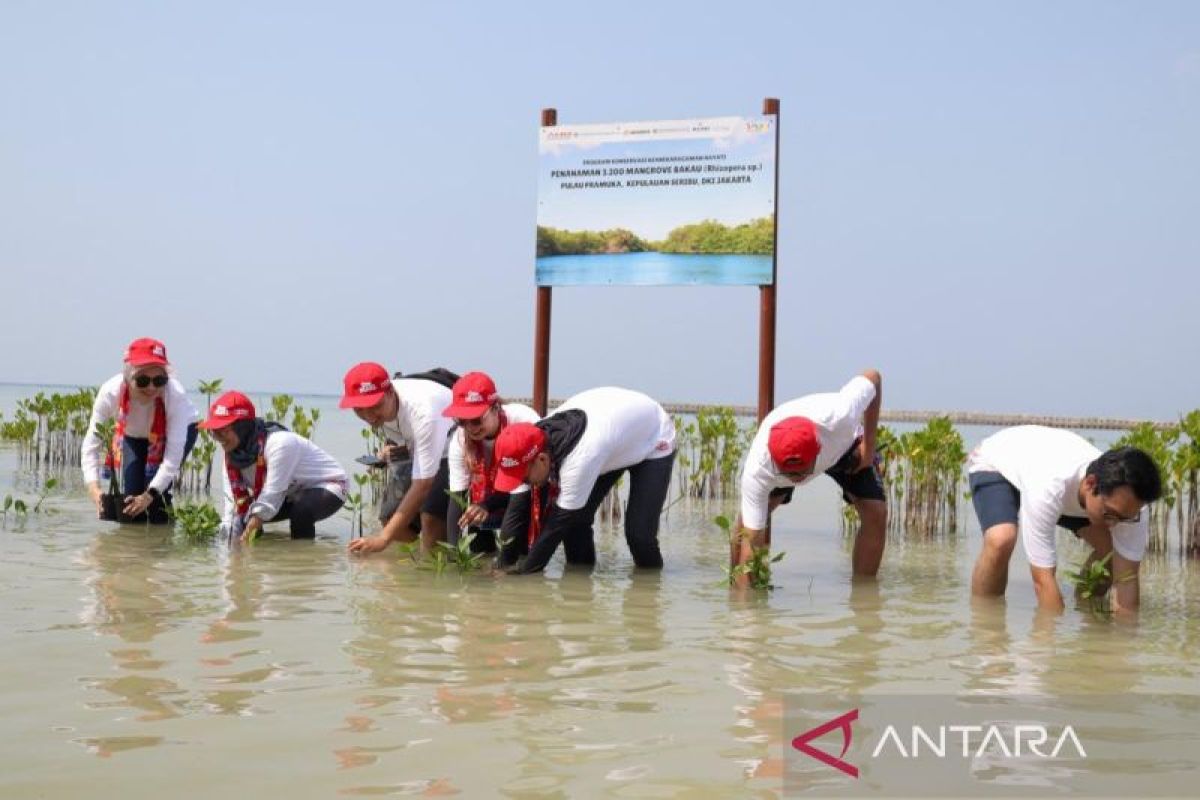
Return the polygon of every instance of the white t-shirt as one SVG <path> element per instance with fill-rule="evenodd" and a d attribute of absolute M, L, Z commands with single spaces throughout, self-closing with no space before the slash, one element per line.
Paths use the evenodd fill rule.
<path fill-rule="evenodd" d="M 470 471 L 466 457 L 467 453 L 466 432 L 460 428 L 454 431 L 448 445 L 449 491 L 459 492 L 468 489 L 470 484 Z M 509 424 L 518 423 L 535 423 L 541 419 L 537 412 L 525 405 L 517 403 L 505 403 L 502 407 Z M 490 458 L 494 441 L 486 440 L 482 443 L 485 457 Z M 524 484 L 513 493 L 518 493 L 529 489 Z"/>
<path fill-rule="evenodd" d="M 276 432 L 268 436 L 264 447 L 267 469 L 261 494 L 250 506 L 249 513 L 266 522 L 277 514 L 284 501 L 308 489 L 317 487 L 326 489 L 344 500 L 347 482 L 346 473 L 335 459 L 310 441 L 292 432 Z M 231 528 L 237 515 L 227 471 L 222 469 L 225 502 L 223 523 Z M 241 471 L 245 484 L 252 492 L 257 467 L 253 464 Z"/>
<path fill-rule="evenodd" d="M 748 451 L 741 478 L 741 520 L 748 529 L 761 530 L 765 528 L 769 517 L 769 494 L 774 489 L 801 485 L 822 474 L 836 463 L 862 434 L 862 417 L 876 395 L 875 383 L 863 376 L 857 376 L 844 385 L 838 392 L 814 394 L 789 401 L 772 410 L 763 420 Z M 814 423 L 820 445 L 812 475 L 797 484 L 780 473 L 773 462 L 768 447 L 771 427 L 784 419 L 795 416 L 805 417 Z"/>
<path fill-rule="evenodd" d="M 575 409 L 584 411 L 587 417 L 586 428 L 573 450 L 559 464 L 559 495 L 555 503 L 563 510 L 577 510 L 585 505 L 597 479 L 605 473 L 635 465 L 648 460 L 669 456 L 675 449 L 675 427 L 670 415 L 653 399 L 639 392 L 615 387 L 604 387 L 584 391 L 568 399 L 556 411 Z"/>
<path fill-rule="evenodd" d="M 1056 566 L 1056 527 L 1059 516 L 1087 517 L 1086 511 L 1079 501 L 1079 489 L 1089 464 L 1101 455 L 1101 451 L 1082 437 L 1070 431 L 1032 425 L 1007 428 L 984 439 L 968 456 L 967 473 L 998 472 L 1021 492 L 1018 527 L 1028 561 L 1033 566 L 1048 568 Z M 1137 523 L 1119 523 L 1111 527 L 1113 546 L 1118 554 L 1131 561 L 1142 561 L 1149 538 L 1148 513 L 1143 509 L 1142 517 Z"/>
<path fill-rule="evenodd" d="M 171 376 L 162 394 L 166 416 L 166 441 L 162 461 L 148 487 L 162 492 L 167 490 L 179 474 L 189 425 L 198 420 L 197 412 L 191 403 L 182 384 Z M 97 425 L 118 418 L 121 389 L 124 383 L 124 374 L 118 374 L 107 381 L 98 389 L 88 429 L 81 448 L 81 466 L 85 483 L 98 482 L 105 457 L 104 444 L 96 433 Z M 131 389 L 125 432 L 126 437 L 149 438 L 156 402 L 139 402 L 136 391 Z"/>
<path fill-rule="evenodd" d="M 383 424 L 382 429 L 386 438 L 392 442 L 405 444 L 412 453 L 413 465 L 412 476 L 414 480 L 435 478 L 445 451 L 448 435 L 453 425 L 452 419 L 442 416 L 442 411 L 452 402 L 452 393 L 450 389 L 431 380 L 402 378 L 392 382 L 399 399 L 398 413 L 395 420 Z"/>

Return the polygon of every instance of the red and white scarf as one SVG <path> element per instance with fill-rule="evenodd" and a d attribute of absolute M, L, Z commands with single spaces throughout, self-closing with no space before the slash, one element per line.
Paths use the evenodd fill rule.
<path fill-rule="evenodd" d="M 145 468 L 147 480 L 153 477 L 162 461 L 165 451 L 167 424 L 165 404 L 161 396 L 155 399 L 155 408 L 148 438 L 148 445 Z M 104 464 L 106 471 L 119 473 L 122 466 L 123 440 L 126 434 L 127 420 L 130 404 L 130 392 L 128 384 L 122 382 L 113 439 Z"/>
<path fill-rule="evenodd" d="M 481 505 L 492 494 L 498 465 L 494 456 L 486 451 L 485 442 L 472 440 L 463 430 L 463 434 L 467 447 L 467 463 L 470 473 L 469 497 L 472 504 Z M 508 420 L 503 408 L 498 408 L 499 420 L 497 436 L 508 426 Z"/>
<path fill-rule="evenodd" d="M 260 495 L 264 484 L 267 471 L 267 463 L 265 451 L 265 444 L 268 432 L 264 429 L 257 438 L 258 454 L 255 464 L 255 471 L 253 487 L 249 487 L 245 480 L 243 471 L 230 463 L 227 457 L 225 463 L 228 478 L 234 500 L 236 512 L 240 516 L 244 516 L 252 504 Z"/>

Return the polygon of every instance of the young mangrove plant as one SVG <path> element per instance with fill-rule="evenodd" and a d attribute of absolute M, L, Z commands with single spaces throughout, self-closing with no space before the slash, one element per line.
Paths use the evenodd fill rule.
<path fill-rule="evenodd" d="M 739 577 L 745 575 L 751 588 L 759 590 L 772 590 L 777 587 L 771 582 L 771 565 L 780 561 L 786 554 L 781 551 L 772 556 L 769 547 L 765 545 L 761 547 L 751 547 L 751 558 L 738 566 L 724 566 L 725 577 L 721 585 L 735 586 Z M 735 537 L 730 519 L 720 514 L 713 521 L 725 533 L 731 549 L 735 543 Z"/>
<path fill-rule="evenodd" d="M 221 517 L 212 504 L 205 502 L 180 502 L 174 506 L 173 513 L 175 529 L 189 539 L 196 541 L 203 540 L 210 540 L 216 536 L 221 526 Z"/>
<path fill-rule="evenodd" d="M 884 425 L 879 427 L 875 446 L 880 456 L 880 470 L 890 508 L 889 527 L 928 537 L 941 532 L 956 533 L 963 472 L 967 454 L 961 434 L 954 428 L 948 417 L 935 417 L 925 427 L 898 436 Z M 851 531 L 857 522 L 857 515 L 843 516 L 843 526 Z"/>
<path fill-rule="evenodd" d="M 727 406 L 700 407 L 693 420 L 676 417 L 676 472 L 680 495 L 693 498 L 725 500 L 735 496 L 740 463 L 753 438 L 754 425 L 740 423 L 732 408 Z"/>

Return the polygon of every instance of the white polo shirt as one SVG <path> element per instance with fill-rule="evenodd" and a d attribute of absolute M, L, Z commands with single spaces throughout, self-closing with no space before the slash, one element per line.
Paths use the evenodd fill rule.
<path fill-rule="evenodd" d="M 160 492 L 166 491 L 178 476 L 183 458 L 188 426 L 199 419 L 196 410 L 192 405 L 182 384 L 172 376 L 163 391 L 167 430 L 163 459 L 148 486 Z M 104 444 L 96 432 L 98 424 L 116 419 L 119 413 L 121 389 L 124 383 L 124 374 L 117 374 L 102 385 L 97 392 L 88 429 L 81 448 L 81 466 L 85 483 L 98 482 L 105 457 Z M 152 426 L 156 401 L 143 402 L 138 399 L 136 391 L 131 389 L 125 432 L 126 437 L 148 438 Z"/>
<path fill-rule="evenodd" d="M 467 437 L 464 429 L 457 428 L 451 436 L 448 447 L 449 490 L 456 492 L 465 491 L 470 486 L 470 471 L 467 461 Z M 523 404 L 515 403 L 506 403 L 501 405 L 509 424 L 518 423 L 537 423 L 541 418 L 533 409 Z M 486 440 L 482 443 L 485 457 L 491 459 L 494 440 Z M 528 491 L 528 487 L 523 485 L 513 492 Z"/>
<path fill-rule="evenodd" d="M 452 419 L 442 416 L 442 411 L 452 402 L 452 393 L 450 389 L 431 380 L 401 378 L 391 382 L 400 400 L 396 419 L 385 423 L 381 426 L 386 438 L 392 442 L 405 444 L 412 453 L 413 464 L 412 479 L 417 480 L 434 478 L 444 455 L 448 436 L 453 424 Z"/>
<path fill-rule="evenodd" d="M 281 431 L 268 436 L 264 446 L 267 470 L 262 491 L 250 507 L 249 513 L 266 522 L 275 516 L 286 499 L 291 498 L 310 488 L 324 488 L 344 500 L 347 481 L 346 473 L 335 459 L 310 441 L 294 433 Z M 222 469 L 225 504 L 224 511 L 224 524 L 231 529 L 237 515 L 227 470 Z M 257 465 L 251 465 L 241 471 L 246 486 L 253 490 Z"/>
<path fill-rule="evenodd" d="M 998 472 L 1021 493 L 1018 517 L 1018 527 L 1028 562 L 1034 566 L 1048 568 L 1056 566 L 1056 527 L 1059 516 L 1087 517 L 1086 510 L 1079 501 L 1079 490 L 1088 466 L 1103 453 L 1075 432 L 1027 424 L 1002 430 L 984 439 L 968 456 L 967 473 Z M 1140 562 L 1144 556 L 1149 537 L 1149 514 L 1143 509 L 1142 517 L 1137 523 L 1120 523 L 1111 527 L 1114 550 L 1125 559 Z"/>
<path fill-rule="evenodd" d="M 763 530 L 769 519 L 769 495 L 773 489 L 801 485 L 824 473 L 840 459 L 863 432 L 862 421 L 864 413 L 876 395 L 875 384 L 866 377 L 857 376 L 844 385 L 838 392 L 813 394 L 789 401 L 772 410 L 763 420 L 748 451 L 741 478 L 741 517 L 743 525 L 750 529 Z M 815 424 L 820 448 L 812 475 L 797 484 L 785 477 L 776 467 L 767 448 L 771 427 L 784 419 L 795 416 L 805 417 Z"/>
<path fill-rule="evenodd" d="M 584 411 L 587 417 L 586 429 L 574 448 L 559 464 L 559 493 L 556 504 L 564 510 L 576 510 L 584 507 L 597 479 L 605 473 L 639 464 L 644 461 L 669 456 L 675 449 L 675 427 L 670 415 L 653 399 L 639 392 L 615 387 L 604 387 L 584 391 L 568 399 L 556 411 L 575 409 Z"/>

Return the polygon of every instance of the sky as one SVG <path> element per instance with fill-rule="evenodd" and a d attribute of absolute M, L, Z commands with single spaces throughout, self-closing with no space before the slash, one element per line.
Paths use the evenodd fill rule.
<path fill-rule="evenodd" d="M 780 99 L 777 400 L 835 388 L 867 366 L 883 372 L 885 407 L 1169 419 L 1200 404 L 1200 2 L 614 2 L 596 3 L 0 2 L 0 380 L 95 385 L 119 370 L 123 347 L 138 335 L 162 338 L 184 383 L 216 377 L 244 390 L 336 393 L 345 369 L 363 359 L 411 372 L 437 365 L 491 371 L 504 394 L 528 395 L 532 372 L 539 110 L 554 106 L 561 124 L 757 115 L 766 96 Z M 573 287 L 554 290 L 550 380 L 552 397 L 599 385 L 629 385 L 665 401 L 755 403 L 759 296 L 756 287 Z"/>

